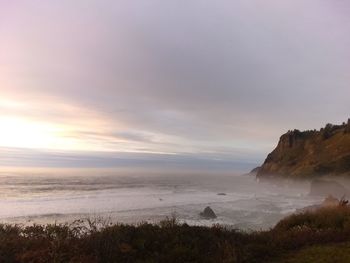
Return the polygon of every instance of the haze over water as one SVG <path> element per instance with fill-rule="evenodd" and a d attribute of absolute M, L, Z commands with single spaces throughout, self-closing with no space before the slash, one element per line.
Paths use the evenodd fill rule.
<path fill-rule="evenodd" d="M 121 222 L 134 223 L 143 221 L 156 222 L 174 215 L 181 221 L 189 224 L 204 225 L 211 225 L 215 223 L 230 225 L 234 227 L 246 229 L 257 229 L 271 227 L 281 218 L 299 208 L 315 203 L 318 199 L 307 196 L 308 190 L 307 185 L 273 185 L 266 183 L 258 183 L 253 176 L 226 173 L 218 174 L 210 172 L 196 173 L 169 173 L 156 171 L 140 172 L 112 169 L 52 169 L 9 169 L 0 173 L 0 219 L 4 222 L 17 222 L 25 224 L 55 222 L 71 222 L 76 219 L 89 218 L 103 218 L 115 222 Z M 212 220 L 205 220 L 198 215 L 207 206 L 212 207 L 219 218 Z"/>

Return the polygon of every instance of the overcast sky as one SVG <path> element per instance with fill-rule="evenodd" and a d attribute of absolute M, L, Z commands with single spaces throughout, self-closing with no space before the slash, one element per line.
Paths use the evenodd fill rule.
<path fill-rule="evenodd" d="M 118 152 L 155 155 L 200 156 L 214 160 L 261 162 L 275 146 L 280 135 L 290 129 L 310 129 L 319 128 L 328 122 L 339 123 L 350 117 L 350 1 L 318 0 L 214 0 L 154 0 L 126 1 L 116 0 L 61 0 L 33 1 L 0 0 L 0 147 L 67 152 Z"/>

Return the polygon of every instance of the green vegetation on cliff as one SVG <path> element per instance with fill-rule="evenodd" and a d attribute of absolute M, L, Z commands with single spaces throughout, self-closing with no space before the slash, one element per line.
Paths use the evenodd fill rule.
<path fill-rule="evenodd" d="M 135 225 L 109 225 L 101 227 L 93 223 L 86 224 L 82 222 L 72 225 L 37 225 L 25 227 L 14 225 L 0 225 L 0 262 L 12 263 L 10 262 L 82 262 L 86 263 L 109 262 L 227 262 L 239 263 L 284 262 L 349 262 L 350 252 L 350 208 L 345 204 L 337 206 L 325 208 L 312 212 L 306 212 L 292 215 L 281 221 L 272 229 L 267 231 L 245 232 L 234 230 L 219 226 L 207 227 L 180 224 L 174 219 L 170 219 L 155 225 L 146 223 Z M 337 253 L 330 254 L 326 251 L 333 252 L 335 245 Z"/>
<path fill-rule="evenodd" d="M 267 176 L 271 175 L 301 177 L 327 175 L 350 175 L 350 118 L 347 123 L 340 125 L 327 124 L 325 127 L 318 131 L 314 130 L 302 132 L 298 130 L 289 131 L 285 134 L 281 136 L 277 146 L 267 157 L 264 163 L 259 170 L 257 176 Z"/>

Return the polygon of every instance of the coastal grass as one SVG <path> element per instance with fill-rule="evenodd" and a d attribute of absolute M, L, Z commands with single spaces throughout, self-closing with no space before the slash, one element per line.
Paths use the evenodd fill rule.
<path fill-rule="evenodd" d="M 82 262 L 86 263 L 111 262 L 225 262 L 249 263 L 272 262 L 349 262 L 350 252 L 350 209 L 347 205 L 327 208 L 323 208 L 313 212 L 305 212 L 292 215 L 282 220 L 272 229 L 265 231 L 245 232 L 218 225 L 210 227 L 198 226 L 191 226 L 179 223 L 176 218 L 170 218 L 157 224 L 141 223 L 135 225 L 121 224 L 111 224 L 106 221 L 94 220 L 79 220 L 70 225 L 64 224 L 35 225 L 29 226 L 4 224 L 0 225 L 0 262 Z"/>

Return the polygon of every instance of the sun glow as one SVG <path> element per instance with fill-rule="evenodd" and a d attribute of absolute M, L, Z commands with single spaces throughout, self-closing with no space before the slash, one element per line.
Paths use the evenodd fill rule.
<path fill-rule="evenodd" d="M 75 142 L 66 139 L 62 136 L 64 133 L 64 128 L 62 127 L 47 123 L 42 122 L 38 122 L 16 117 L 0 117 L 0 146 L 7 147 L 35 148 L 50 149 L 70 149 L 76 147 Z"/>
<path fill-rule="evenodd" d="M 12 100 L 8 100 L 0 99 L 0 108 L 3 108 L 12 109 L 20 108 L 24 105 L 20 103 Z"/>
<path fill-rule="evenodd" d="M 106 119 L 95 112 L 77 106 L 64 103 L 58 100 L 52 100 L 52 98 L 48 98 L 41 101 L 31 98 L 29 103 L 23 102 L 25 99 L 18 100 L 8 97 L 2 96 L 0 99 L 0 147 L 9 147 L 52 150 L 75 151 L 103 151 L 108 145 L 108 141 L 114 138 L 104 138 L 109 134 L 105 127 L 110 126 Z M 93 136 L 98 128 L 102 135 L 97 138 Z M 106 136 L 102 136 L 105 131 Z"/>
<path fill-rule="evenodd" d="M 24 99 L 18 100 L 2 97 L 0 100 L 0 147 L 9 147 L 35 149 L 67 151 L 102 152 L 144 152 L 143 148 L 147 149 L 148 145 L 147 139 L 145 143 L 136 136 L 136 140 L 131 132 L 123 136 L 128 127 L 121 122 L 117 122 L 102 114 L 84 107 L 63 103 L 62 101 L 50 98 L 40 101 L 31 99 L 29 104 Z"/>

